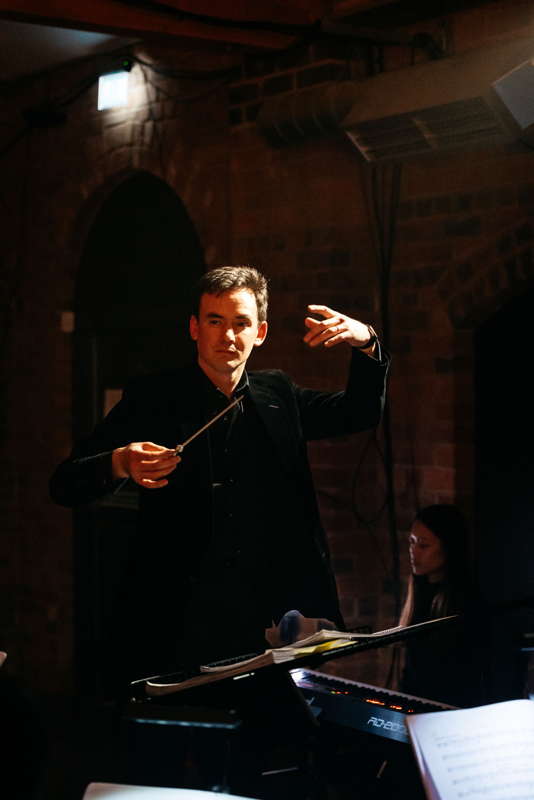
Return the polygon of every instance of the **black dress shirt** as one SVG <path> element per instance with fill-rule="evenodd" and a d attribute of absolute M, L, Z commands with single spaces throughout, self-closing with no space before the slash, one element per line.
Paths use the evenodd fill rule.
<path fill-rule="evenodd" d="M 192 579 L 191 595 L 185 614 L 185 643 L 206 660 L 265 649 L 264 631 L 272 622 L 267 582 L 272 579 L 275 566 L 273 558 L 278 542 L 276 521 L 266 487 L 271 487 L 270 477 L 277 468 L 274 446 L 255 408 L 249 393 L 249 384 L 246 371 L 231 397 L 227 397 L 203 375 L 203 397 L 206 420 L 210 419 L 237 397 L 242 396 L 243 400 L 210 428 L 208 434 L 212 500 L 212 514 L 209 541 Z"/>

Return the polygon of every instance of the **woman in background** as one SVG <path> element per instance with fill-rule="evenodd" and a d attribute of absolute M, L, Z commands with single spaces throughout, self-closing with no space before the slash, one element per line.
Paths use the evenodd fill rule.
<path fill-rule="evenodd" d="M 458 706 L 478 705 L 485 702 L 484 680 L 486 615 L 482 609 L 471 572 L 468 551 L 467 525 L 461 512 L 454 505 L 441 504 L 424 507 L 416 514 L 409 536 L 409 550 L 411 570 L 406 599 L 400 618 L 400 625 L 409 625 L 458 613 L 462 619 L 436 630 L 407 639 L 400 688 L 404 692 Z"/>

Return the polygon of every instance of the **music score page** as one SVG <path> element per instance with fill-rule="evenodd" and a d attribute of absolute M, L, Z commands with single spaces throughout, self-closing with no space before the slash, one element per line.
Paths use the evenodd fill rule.
<path fill-rule="evenodd" d="M 475 708 L 409 715 L 406 722 L 427 796 L 431 800 L 534 800 L 534 702 L 526 699 L 508 701 Z"/>

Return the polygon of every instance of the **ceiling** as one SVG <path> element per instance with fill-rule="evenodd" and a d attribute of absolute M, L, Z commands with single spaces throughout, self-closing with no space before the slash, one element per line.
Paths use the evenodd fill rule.
<path fill-rule="evenodd" d="M 20 77 L 45 70 L 73 60 L 106 52 L 130 43 L 132 39 L 108 34 L 76 30 L 10 21 L 0 20 L 0 75 L 2 81 L 11 81 Z"/>
<path fill-rule="evenodd" d="M 117 49 L 139 39 L 164 39 L 185 37 L 237 44 L 250 48 L 279 49 L 287 47 L 300 37 L 313 30 L 316 34 L 327 28 L 337 35 L 349 34 L 368 26 L 381 30 L 435 16 L 436 12 L 428 8 L 434 4 L 413 0 L 256 0 L 252 4 L 247 0 L 89 0 L 0 0 L 0 81 L 4 83 L 78 59 Z M 442 0 L 439 5 L 440 16 L 452 10 L 483 4 L 491 0 L 464 1 Z"/>

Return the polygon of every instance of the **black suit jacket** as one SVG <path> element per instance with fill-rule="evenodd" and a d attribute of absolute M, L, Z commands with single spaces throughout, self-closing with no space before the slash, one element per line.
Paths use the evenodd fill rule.
<path fill-rule="evenodd" d="M 306 449 L 306 442 L 373 428 L 379 422 L 383 406 L 388 359 L 379 362 L 353 349 L 346 391 L 330 393 L 298 388 L 286 374 L 276 370 L 249 372 L 250 397 L 274 445 L 278 468 L 273 471 L 269 493 L 274 505 L 284 500 L 280 512 L 289 523 L 280 553 L 273 553 L 273 578 L 269 584 L 271 612 L 275 622 L 292 607 L 309 617 L 325 617 L 343 625 L 325 536 L 319 516 Z M 132 575 L 139 602 L 135 616 L 140 641 L 150 633 L 151 648 L 164 629 L 179 637 L 180 613 L 187 601 L 188 591 L 204 552 L 211 527 L 211 487 L 209 437 L 202 435 L 188 446 L 167 487 L 153 490 L 141 489 L 137 531 L 132 550 Z M 51 481 L 51 498 L 66 507 L 91 502 L 121 487 L 111 476 L 111 451 L 134 441 L 151 441 L 171 448 L 186 439 L 206 421 L 202 404 L 202 376 L 196 364 L 181 369 L 136 380 L 125 389 L 122 399 L 88 438 L 76 444 L 70 457 L 58 467 Z"/>

